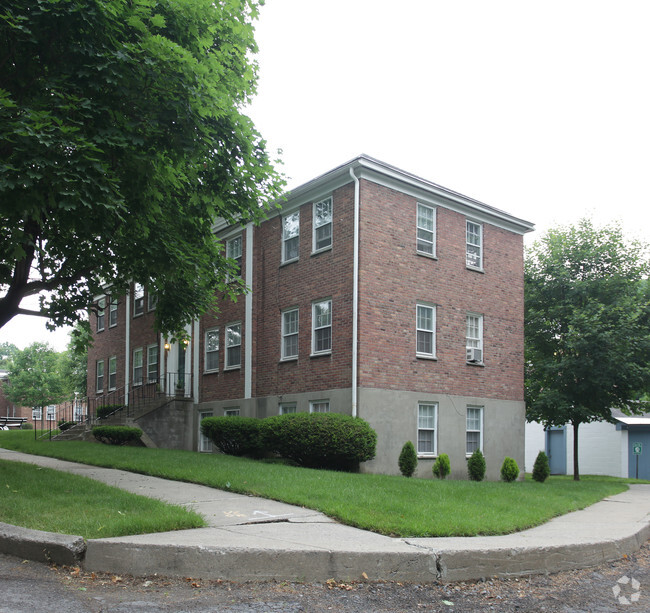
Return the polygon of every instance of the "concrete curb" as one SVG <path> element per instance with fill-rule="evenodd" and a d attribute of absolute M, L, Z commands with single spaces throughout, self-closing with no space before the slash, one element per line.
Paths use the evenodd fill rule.
<path fill-rule="evenodd" d="M 53 563 L 59 565 L 80 565 L 86 553 L 86 541 L 79 536 L 40 531 L 19 527 L 4 523 L 0 523 L 0 552 L 26 559 L 46 563 Z"/>

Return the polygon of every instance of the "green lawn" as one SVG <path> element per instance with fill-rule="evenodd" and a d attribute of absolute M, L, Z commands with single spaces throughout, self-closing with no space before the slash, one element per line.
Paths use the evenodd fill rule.
<path fill-rule="evenodd" d="M 551 478 L 541 485 L 528 478 L 524 482 L 504 483 L 500 482 L 440 481 L 392 476 L 348 473 L 308 469 L 217 454 L 200 454 L 193 452 L 133 447 L 114 447 L 92 443 L 35 441 L 33 432 L 19 432 L 0 432 L 0 446 L 24 452 L 196 483 L 282 501 L 318 510 L 346 524 L 384 534 L 405 537 L 490 535 L 510 533 L 544 523 L 555 516 L 586 507 L 608 496 L 622 492 L 627 488 L 626 480 L 594 477 L 575 482 L 568 478 Z"/>

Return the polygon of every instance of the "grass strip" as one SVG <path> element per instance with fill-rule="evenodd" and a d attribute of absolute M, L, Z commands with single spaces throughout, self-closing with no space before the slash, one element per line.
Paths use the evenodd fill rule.
<path fill-rule="evenodd" d="M 174 505 L 124 491 L 92 479 L 25 463 L 0 460 L 0 521 L 10 524 L 38 530 L 76 535 L 86 538 L 101 538 L 151 533 L 202 527 L 206 523 L 199 514 Z"/>
<path fill-rule="evenodd" d="M 19 451 L 194 483 L 281 501 L 318 510 L 346 524 L 387 535 L 407 537 L 462 536 L 506 534 L 539 525 L 556 516 L 584 508 L 604 498 L 628 489 L 623 479 L 584 478 L 579 483 L 565 478 L 552 478 L 541 484 L 528 479 L 521 482 L 505 483 L 501 482 L 439 481 L 370 474 L 357 474 L 300 468 L 279 463 L 258 461 L 219 454 L 200 454 L 195 452 L 134 447 L 114 447 L 81 441 L 35 442 L 33 432 L 1 432 L 0 446 Z"/>

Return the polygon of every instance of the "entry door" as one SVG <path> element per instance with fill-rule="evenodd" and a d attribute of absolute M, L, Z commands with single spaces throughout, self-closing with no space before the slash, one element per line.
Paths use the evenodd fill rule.
<path fill-rule="evenodd" d="M 566 474 L 566 429 L 563 427 L 559 428 L 551 428 L 546 431 L 547 453 L 549 460 L 551 474 L 556 475 L 562 475 Z"/>
<path fill-rule="evenodd" d="M 638 479 L 650 479 L 650 428 L 642 426 L 633 426 L 629 428 L 628 437 L 628 459 L 629 457 L 628 474 L 629 478 L 637 478 L 637 457 L 633 452 L 635 443 L 640 443 L 642 452 L 638 457 Z"/>

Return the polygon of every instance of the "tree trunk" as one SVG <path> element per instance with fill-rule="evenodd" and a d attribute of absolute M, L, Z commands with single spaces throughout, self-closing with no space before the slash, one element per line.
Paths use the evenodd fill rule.
<path fill-rule="evenodd" d="M 578 457 L 578 447 L 579 449 L 578 440 L 578 431 L 580 422 L 573 422 L 573 451 L 574 481 L 579 481 L 580 479 Z"/>

